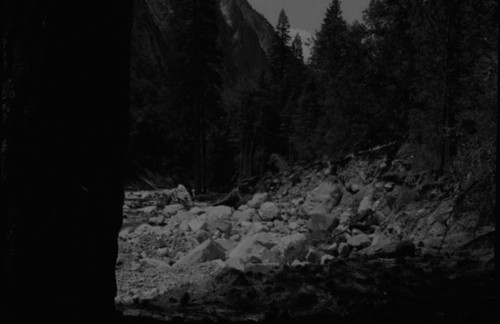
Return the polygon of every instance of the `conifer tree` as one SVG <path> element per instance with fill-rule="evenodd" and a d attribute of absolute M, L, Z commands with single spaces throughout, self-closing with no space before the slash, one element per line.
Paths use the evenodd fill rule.
<path fill-rule="evenodd" d="M 283 8 L 279 16 L 278 22 L 276 26 L 276 34 L 277 36 L 272 48 L 271 53 L 271 65 L 275 82 L 281 82 L 285 75 L 285 68 L 290 56 L 291 52 L 289 45 L 291 38 L 290 33 L 290 24 L 287 16 Z"/>
<path fill-rule="evenodd" d="M 298 60 L 303 61 L 304 59 L 303 53 L 302 42 L 300 35 L 297 33 L 292 43 L 292 50 L 294 57 Z"/>
<path fill-rule="evenodd" d="M 347 29 L 347 24 L 342 15 L 342 13 L 339 0 L 332 0 L 328 8 L 320 30 L 316 36 L 316 41 L 313 50 L 312 62 L 317 71 L 320 70 L 330 74 L 334 72 L 341 62 L 341 61 L 348 53 L 345 52 L 345 48 Z"/>

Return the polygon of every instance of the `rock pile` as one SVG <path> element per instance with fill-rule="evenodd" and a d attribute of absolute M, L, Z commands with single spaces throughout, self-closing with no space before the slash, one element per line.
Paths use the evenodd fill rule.
<path fill-rule="evenodd" d="M 453 221 L 455 200 L 453 193 L 442 192 L 439 185 L 427 186 L 425 193 L 420 192 L 408 161 L 395 159 L 389 166 L 385 155 L 369 160 L 355 159 L 332 174 L 332 167 L 319 164 L 308 169 L 291 169 L 268 180 L 267 191 L 257 193 L 236 210 L 227 206 L 213 207 L 191 201 L 189 194 L 180 188 L 169 191 L 127 193 L 124 227 L 120 233 L 120 254 L 117 270 L 120 280 L 129 280 L 137 274 L 158 273 L 175 273 L 180 269 L 199 267 L 204 264 L 212 265 L 211 271 L 224 268 L 233 268 L 241 271 L 287 266 L 298 267 L 308 264 L 324 265 L 335 259 L 346 259 L 361 255 L 377 258 L 401 258 L 423 253 L 457 249 L 473 239 L 467 229 L 468 223 L 459 224 Z M 476 235 L 490 233 L 495 228 L 475 226 Z M 421 174 L 420 179 L 426 179 L 427 175 Z"/>

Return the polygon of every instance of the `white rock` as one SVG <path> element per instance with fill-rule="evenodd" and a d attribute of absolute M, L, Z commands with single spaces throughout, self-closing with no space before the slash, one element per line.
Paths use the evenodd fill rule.
<path fill-rule="evenodd" d="M 156 206 L 146 206 L 148 207 L 144 207 L 136 210 L 139 211 L 147 214 L 151 213 L 156 210 Z"/>
<path fill-rule="evenodd" d="M 322 215 L 326 214 L 330 214 L 334 207 L 336 207 L 340 202 L 342 198 L 343 193 L 341 188 L 333 183 L 323 182 L 308 194 L 305 201 L 302 205 L 301 208 L 304 214 L 309 217 L 314 214 L 318 214 Z"/>
<path fill-rule="evenodd" d="M 372 209 L 372 202 L 373 190 L 368 190 L 367 194 L 364 196 L 359 205 L 358 209 L 358 213 L 364 212 L 364 211 Z"/>
<path fill-rule="evenodd" d="M 250 236 L 252 234 L 253 234 L 266 231 L 266 232 L 269 230 L 267 226 L 260 222 L 255 222 L 249 231 Z"/>
<path fill-rule="evenodd" d="M 180 204 L 172 204 L 174 205 L 169 205 L 165 207 L 164 206 L 163 213 L 164 213 L 170 216 L 174 215 L 179 211 L 184 209 L 184 206 Z"/>
<path fill-rule="evenodd" d="M 261 205 L 259 212 L 259 214 L 262 220 L 267 221 L 271 221 L 275 219 L 279 216 L 280 212 L 280 211 L 276 204 L 272 202 L 266 202 Z"/>
<path fill-rule="evenodd" d="M 169 250 L 169 248 L 161 248 L 156 250 L 156 255 L 160 257 L 166 256 L 168 254 Z"/>
<path fill-rule="evenodd" d="M 207 227 L 207 223 L 201 220 L 197 219 L 192 219 L 194 220 L 189 221 L 188 225 L 190 230 L 194 232 L 196 232 L 199 230 Z"/>
<path fill-rule="evenodd" d="M 189 265 L 197 263 L 201 263 L 218 259 L 225 259 L 226 254 L 223 248 L 216 242 L 210 239 L 204 242 L 197 247 L 186 255 L 181 257 L 173 266 L 176 267 L 185 265 Z"/>
<path fill-rule="evenodd" d="M 247 209 L 243 211 L 235 211 L 233 214 L 233 218 L 239 221 L 252 221 L 252 220 L 257 214 L 256 210 L 252 208 L 253 209 Z"/>
<path fill-rule="evenodd" d="M 201 208 L 197 206 L 194 207 L 189 210 L 189 214 L 190 213 L 194 215 L 200 215 L 206 212 Z"/>
<path fill-rule="evenodd" d="M 304 198 L 300 197 L 301 198 L 296 198 L 291 201 L 292 205 L 296 207 L 304 203 Z"/>
<path fill-rule="evenodd" d="M 231 207 L 225 206 L 218 206 L 214 207 L 208 207 L 206 210 L 206 217 L 208 221 L 211 221 L 217 219 L 221 219 L 228 218 L 232 215 L 233 211 L 232 211 Z"/>
<path fill-rule="evenodd" d="M 254 263 L 263 263 L 264 259 L 267 262 L 274 262 L 279 254 L 279 249 L 280 249 L 278 237 L 276 234 L 270 233 L 258 233 L 245 238 L 230 252 L 226 264 L 230 267 L 240 270 L 244 270 L 247 265 Z M 273 247 L 278 249 L 273 252 Z"/>
<path fill-rule="evenodd" d="M 162 269 L 168 269 L 170 268 L 169 264 L 161 260 L 159 260 L 151 258 L 145 258 L 141 260 L 146 264 L 150 266 L 156 267 Z"/>
<path fill-rule="evenodd" d="M 255 193 L 251 200 L 247 202 L 248 207 L 257 209 L 261 207 L 261 205 L 269 199 L 269 195 L 266 193 Z"/>
<path fill-rule="evenodd" d="M 321 257 L 320 264 L 323 265 L 328 261 L 332 260 L 335 258 L 331 255 L 326 254 L 322 256 Z"/>
<path fill-rule="evenodd" d="M 371 241 L 367 234 L 359 234 L 354 236 L 353 236 L 348 239 L 347 242 L 348 245 L 357 248 L 362 248 L 370 245 L 371 243 Z"/>
<path fill-rule="evenodd" d="M 238 211 L 244 211 L 248 209 L 249 208 L 247 204 L 242 204 L 244 205 L 240 205 L 238 209 Z"/>

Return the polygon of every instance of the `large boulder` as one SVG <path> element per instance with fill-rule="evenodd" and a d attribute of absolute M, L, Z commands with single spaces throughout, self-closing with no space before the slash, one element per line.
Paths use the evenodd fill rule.
<path fill-rule="evenodd" d="M 231 223 L 228 221 L 224 219 L 220 218 L 208 221 L 208 225 L 210 229 L 214 232 L 218 230 L 222 233 L 229 237 L 231 233 L 232 227 Z"/>
<path fill-rule="evenodd" d="M 243 239 L 230 253 L 226 264 L 230 267 L 244 271 L 246 268 L 255 264 L 270 265 L 278 265 L 283 259 L 285 249 L 292 244 L 305 239 L 305 236 L 301 234 L 296 234 L 284 237 L 280 237 L 274 233 L 257 233 Z"/>
<path fill-rule="evenodd" d="M 256 193 L 252 198 L 252 199 L 247 202 L 247 206 L 250 208 L 253 208 L 258 209 L 264 202 L 268 201 L 269 197 L 270 196 L 266 193 Z"/>
<path fill-rule="evenodd" d="M 239 210 L 234 212 L 232 217 L 237 220 L 241 222 L 244 221 L 252 221 L 257 214 L 256 210 L 252 208 L 251 209 L 247 209 L 243 211 L 239 211 Z"/>
<path fill-rule="evenodd" d="M 357 212 L 360 213 L 365 212 L 372 209 L 373 201 L 373 189 L 369 189 L 371 190 L 367 190 L 367 191 L 359 204 Z"/>
<path fill-rule="evenodd" d="M 172 204 L 174 205 L 169 205 L 165 207 L 164 206 L 163 212 L 169 216 L 175 215 L 178 212 L 184 209 L 184 206 L 180 204 Z"/>
<path fill-rule="evenodd" d="M 311 214 L 309 221 L 309 229 L 314 233 L 323 232 L 327 232 L 332 230 L 339 224 L 339 220 L 340 212 L 339 210 L 329 213 L 317 214 Z"/>
<path fill-rule="evenodd" d="M 197 263 L 201 263 L 219 259 L 225 260 L 226 253 L 223 247 L 221 247 L 219 243 L 216 242 L 211 239 L 208 239 L 186 255 L 177 261 L 174 265 L 174 267 L 189 265 Z"/>
<path fill-rule="evenodd" d="M 354 248 L 360 249 L 368 246 L 371 244 L 371 240 L 369 236 L 365 234 L 362 233 L 348 238 L 347 243 L 350 246 Z"/>
<path fill-rule="evenodd" d="M 334 208 L 339 204 L 342 198 L 343 193 L 341 188 L 337 185 L 329 182 L 322 182 L 319 186 L 312 190 L 307 196 L 305 202 L 301 206 L 302 214 L 308 218 L 315 214 L 324 215 L 330 214 Z"/>
<path fill-rule="evenodd" d="M 206 229 L 207 225 L 207 223 L 200 219 L 192 219 L 188 224 L 189 228 L 192 232 L 196 232 L 200 230 L 201 229 Z"/>
<path fill-rule="evenodd" d="M 227 257 L 232 250 L 237 246 L 237 243 L 234 241 L 233 240 L 220 238 L 221 239 L 216 239 L 215 242 L 219 244 L 222 247 L 226 254 Z"/>
<path fill-rule="evenodd" d="M 218 206 L 214 207 L 208 207 L 206 210 L 206 218 L 208 222 L 218 219 L 225 219 L 230 218 L 233 212 L 231 208 L 232 207 L 224 206 Z"/>
<path fill-rule="evenodd" d="M 266 202 L 261 205 L 259 212 L 260 218 L 264 221 L 272 221 L 277 218 L 279 217 L 280 211 L 277 205 L 273 202 Z"/>

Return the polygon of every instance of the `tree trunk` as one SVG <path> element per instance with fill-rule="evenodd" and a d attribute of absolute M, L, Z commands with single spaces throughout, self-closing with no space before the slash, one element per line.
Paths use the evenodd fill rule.
<path fill-rule="evenodd" d="M 92 1 L 81 2 L 61 0 L 47 1 L 25 0 L 2 0 L 2 13 L 5 19 L 1 21 L 2 67 L 1 81 L 3 97 L 0 115 L 2 119 L 0 192 L 1 236 L 0 240 L 1 288 L 0 323 L 33 322 L 71 322 L 112 318 L 114 311 L 114 298 L 116 293 L 115 264 L 117 253 L 117 237 L 122 221 L 123 189 L 123 172 L 128 131 L 129 83 L 129 56 L 132 0 Z"/>

